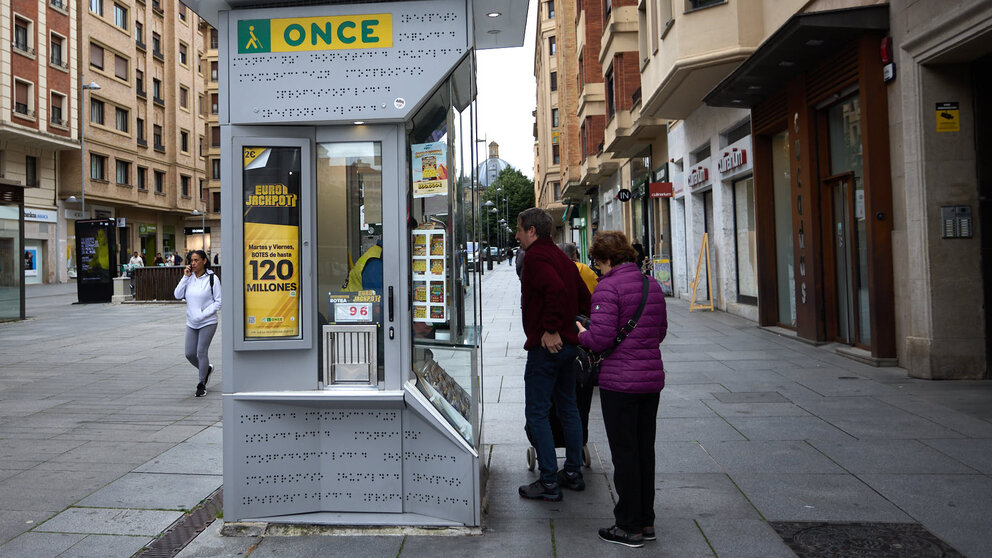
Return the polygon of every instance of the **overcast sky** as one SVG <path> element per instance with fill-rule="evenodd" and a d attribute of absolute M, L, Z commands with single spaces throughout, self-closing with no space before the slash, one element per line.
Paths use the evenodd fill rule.
<path fill-rule="evenodd" d="M 539 2 L 531 0 L 529 9 L 524 46 L 517 48 L 479 50 L 477 54 L 478 66 L 477 78 L 478 88 L 479 132 L 478 138 L 497 141 L 501 157 L 532 179 L 534 162 L 533 112 L 536 107 L 536 82 L 534 76 L 534 64 L 535 16 Z M 480 152 L 480 157 L 484 160 L 488 152 Z"/>

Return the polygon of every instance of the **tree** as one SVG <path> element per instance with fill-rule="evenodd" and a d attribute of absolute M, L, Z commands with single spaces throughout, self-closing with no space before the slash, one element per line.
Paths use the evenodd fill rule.
<path fill-rule="evenodd" d="M 509 238 L 509 245 L 513 245 L 517 216 L 520 212 L 535 206 L 534 182 L 514 167 L 507 167 L 502 170 L 494 182 L 483 193 L 481 203 L 493 202 L 493 208 L 499 207 L 498 213 L 489 213 L 489 246 L 495 246 L 499 245 L 497 234 L 499 219 L 506 219 L 506 223 L 513 232 L 505 234 L 502 245 L 506 246 Z M 485 214 L 480 225 L 486 227 Z"/>

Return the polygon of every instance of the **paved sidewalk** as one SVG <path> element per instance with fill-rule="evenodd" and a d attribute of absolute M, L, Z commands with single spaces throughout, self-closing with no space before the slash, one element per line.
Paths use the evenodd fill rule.
<path fill-rule="evenodd" d="M 669 300 L 669 337 L 661 347 L 669 374 L 658 416 L 657 541 L 643 551 L 653 556 L 794 557 L 769 521 L 886 522 L 921 525 L 968 557 L 992 556 L 992 382 L 918 382 L 898 368 L 872 368 L 819 348 L 758 329 L 753 323 L 722 313 L 689 313 L 684 302 Z M 28 301 L 29 322 L 0 325 L 0 511 L 0 556 L 83 556 L 128 556 L 128 549 L 111 552 L 111 541 L 148 542 L 147 534 L 91 534 L 64 526 L 109 504 L 117 514 L 103 528 L 123 531 L 133 508 L 151 523 L 151 511 L 178 513 L 186 501 L 163 506 L 145 494 L 184 489 L 190 478 L 219 479 L 219 399 L 214 392 L 202 400 L 189 397 L 192 370 L 181 358 L 182 307 L 149 306 L 69 307 L 55 295 Z M 587 491 L 566 493 L 563 503 L 521 501 L 515 488 L 537 477 L 526 469 L 523 424 L 523 338 L 519 323 L 519 283 L 506 263 L 484 277 L 484 437 L 490 473 L 486 527 L 478 536 L 433 536 L 368 532 L 349 536 L 221 537 L 217 520 L 181 553 L 181 557 L 358 555 L 363 556 L 616 556 L 637 552 L 598 541 L 595 529 L 612 523 L 612 469 L 597 397 L 589 424 L 593 467 L 586 471 Z M 170 468 L 192 458 L 201 464 L 181 470 Z M 88 343 L 82 330 L 99 339 Z"/>

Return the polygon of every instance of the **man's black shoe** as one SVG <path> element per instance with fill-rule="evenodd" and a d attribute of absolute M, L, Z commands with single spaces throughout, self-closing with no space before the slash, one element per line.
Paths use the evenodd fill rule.
<path fill-rule="evenodd" d="M 538 480 L 527 485 L 520 486 L 518 491 L 521 497 L 532 499 L 542 499 L 548 501 L 556 502 L 562 500 L 562 493 L 558 483 L 545 484 L 542 480 Z"/>
<path fill-rule="evenodd" d="M 212 373 L 214 368 L 212 364 L 208 366 L 208 370 L 205 377 L 203 384 L 205 386 L 206 386 Z"/>
<path fill-rule="evenodd" d="M 203 383 L 198 383 L 196 388 L 195 397 L 202 397 L 204 396 L 206 392 L 205 387 Z"/>
<path fill-rule="evenodd" d="M 608 528 L 599 529 L 599 537 L 603 540 L 608 542 L 625 546 L 632 548 L 639 548 L 644 546 L 644 540 L 642 534 L 630 534 L 615 525 Z"/>
<path fill-rule="evenodd" d="M 646 541 L 656 541 L 656 533 L 655 529 L 652 525 L 651 527 L 644 527 L 642 533 L 643 539 Z"/>
<path fill-rule="evenodd" d="M 563 470 L 559 470 L 558 475 L 558 484 L 562 487 L 577 491 L 583 491 L 585 488 L 585 483 L 581 472 L 567 472 Z"/>

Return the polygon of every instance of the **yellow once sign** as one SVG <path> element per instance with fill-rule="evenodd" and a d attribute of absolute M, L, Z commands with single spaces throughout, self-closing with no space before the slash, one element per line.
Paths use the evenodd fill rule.
<path fill-rule="evenodd" d="M 317 51 L 322 50 L 379 48 L 392 48 L 392 14 L 371 14 L 364 15 L 271 19 L 270 24 L 271 52 Z"/>

